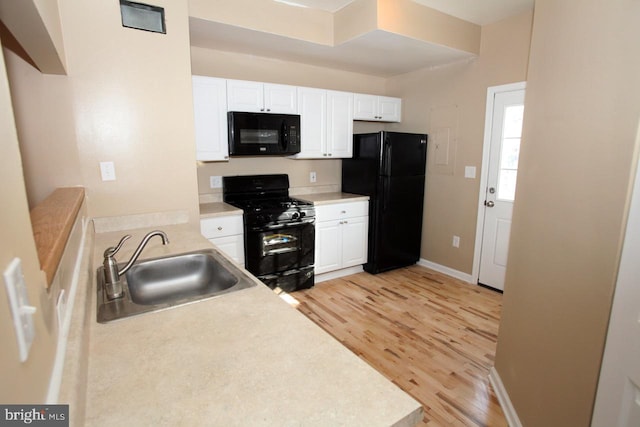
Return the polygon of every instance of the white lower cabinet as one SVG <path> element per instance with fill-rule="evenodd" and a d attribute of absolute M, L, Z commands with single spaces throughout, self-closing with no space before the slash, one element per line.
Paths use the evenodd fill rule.
<path fill-rule="evenodd" d="M 316 223 L 315 260 L 315 275 L 364 264 L 367 260 L 368 232 L 368 201 L 340 203 L 316 206 Z"/>
<path fill-rule="evenodd" d="M 244 243 L 243 220 L 242 215 L 230 215 L 228 216 L 223 216 L 201 219 L 201 234 L 205 237 L 218 248 L 240 265 L 244 266 Z"/>

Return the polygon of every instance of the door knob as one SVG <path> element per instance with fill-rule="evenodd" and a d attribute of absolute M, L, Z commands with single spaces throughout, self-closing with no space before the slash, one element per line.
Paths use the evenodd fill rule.
<path fill-rule="evenodd" d="M 485 206 L 486 206 L 490 208 L 494 207 L 495 205 L 496 204 L 492 201 L 485 201 Z"/>

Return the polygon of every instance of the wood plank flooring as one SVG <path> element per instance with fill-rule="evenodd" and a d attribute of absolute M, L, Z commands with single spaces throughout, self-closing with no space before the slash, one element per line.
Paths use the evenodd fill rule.
<path fill-rule="evenodd" d="M 361 273 L 317 284 L 313 289 L 291 293 L 299 310 L 422 404 L 424 411 L 422 426 L 508 426 L 488 379 L 489 370 L 493 365 L 500 316 L 502 295 L 478 286 L 474 286 L 418 265 L 376 275 Z"/>

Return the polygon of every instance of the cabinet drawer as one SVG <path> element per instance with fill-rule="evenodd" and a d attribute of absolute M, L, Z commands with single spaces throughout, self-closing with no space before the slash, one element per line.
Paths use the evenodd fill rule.
<path fill-rule="evenodd" d="M 364 216 L 368 216 L 368 201 L 359 201 L 357 202 L 341 203 L 321 205 L 315 207 L 316 215 L 316 222 L 334 220 L 344 218 Z"/>
<path fill-rule="evenodd" d="M 240 215 L 235 215 L 233 216 L 226 216 L 201 219 L 201 234 L 208 239 L 238 234 L 243 234 L 243 217 Z"/>

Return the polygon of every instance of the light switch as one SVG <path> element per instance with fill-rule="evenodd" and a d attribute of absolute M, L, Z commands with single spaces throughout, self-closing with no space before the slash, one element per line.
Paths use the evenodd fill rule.
<path fill-rule="evenodd" d="M 317 181 L 317 176 L 315 171 L 311 171 L 309 177 L 309 178 L 310 183 L 316 183 Z"/>
<path fill-rule="evenodd" d="M 113 162 L 109 161 L 107 162 L 100 162 L 100 167 L 102 180 L 105 181 L 116 181 L 115 167 Z"/>
<path fill-rule="evenodd" d="M 22 363 L 27 360 L 30 348 L 34 338 L 35 332 L 33 318 L 36 308 L 29 304 L 27 290 L 21 266 L 21 262 L 19 258 L 14 258 L 4 272 L 4 278 L 18 344 L 20 359 Z"/>

